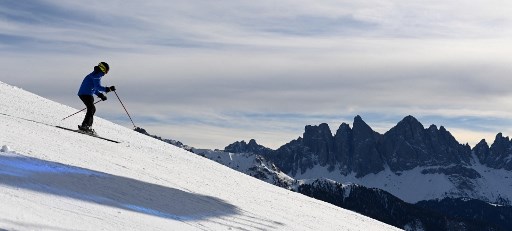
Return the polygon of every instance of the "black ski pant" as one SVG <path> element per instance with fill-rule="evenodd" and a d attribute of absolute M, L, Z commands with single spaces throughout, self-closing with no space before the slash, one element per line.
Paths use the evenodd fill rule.
<path fill-rule="evenodd" d="M 93 123 L 93 119 L 96 109 L 94 103 L 94 96 L 90 95 L 79 95 L 79 97 L 83 102 L 85 105 L 87 109 L 87 111 L 84 119 L 82 123 L 82 126 L 87 126 L 91 127 Z"/>

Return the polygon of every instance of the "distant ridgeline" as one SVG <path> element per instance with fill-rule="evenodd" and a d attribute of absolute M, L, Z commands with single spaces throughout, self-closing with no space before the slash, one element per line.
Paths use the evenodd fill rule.
<path fill-rule="evenodd" d="M 360 116 L 355 116 L 352 129 L 347 123 L 341 124 L 334 136 L 326 123 L 315 126 L 306 126 L 303 136 L 286 144 L 275 150 L 270 149 L 258 144 L 255 140 L 246 141 L 238 141 L 225 147 L 224 151 L 191 148 L 177 141 L 153 137 L 183 148 L 242 172 L 268 182 L 354 211 L 406 230 L 509 230 L 512 224 L 512 141 L 499 133 L 491 147 L 483 140 L 472 149 L 468 144 L 460 144 L 443 126 L 439 127 L 432 125 L 426 128 L 412 116 L 407 116 L 394 127 L 384 134 L 379 134 L 364 122 Z M 149 135 L 143 128 L 139 132 Z"/>

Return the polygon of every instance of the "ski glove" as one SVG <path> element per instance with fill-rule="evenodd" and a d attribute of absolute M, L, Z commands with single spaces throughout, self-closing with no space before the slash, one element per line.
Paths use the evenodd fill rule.
<path fill-rule="evenodd" d="M 97 94 L 97 95 L 102 101 L 106 101 L 107 99 L 107 97 L 101 93 Z"/>
<path fill-rule="evenodd" d="M 115 86 L 110 86 L 112 87 L 106 87 L 106 91 L 105 92 L 107 93 L 111 91 L 116 91 L 116 90 Z"/>

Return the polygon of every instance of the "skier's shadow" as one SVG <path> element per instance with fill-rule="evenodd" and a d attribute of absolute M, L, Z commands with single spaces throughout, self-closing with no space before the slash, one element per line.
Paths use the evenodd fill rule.
<path fill-rule="evenodd" d="M 80 200 L 137 212 L 180 221 L 200 220 L 215 217 L 231 215 L 239 213 L 236 207 L 220 199 L 214 197 L 187 192 L 177 189 L 166 187 L 137 180 L 86 169 L 38 159 L 26 157 L 15 154 L 9 155 L 0 155 L 0 184 Z"/>

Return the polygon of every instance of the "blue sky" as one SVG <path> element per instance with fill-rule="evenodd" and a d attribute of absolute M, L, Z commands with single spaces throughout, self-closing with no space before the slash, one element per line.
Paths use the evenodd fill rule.
<path fill-rule="evenodd" d="M 175 1 L 171 0 L 137 1 L 57 1 L 53 0 L 35 1 L 0 0 L 0 56 L 1 81 L 26 89 L 47 98 L 81 109 L 83 105 L 76 95 L 81 80 L 100 60 L 111 64 L 111 71 L 103 80 L 104 85 L 115 85 L 137 125 L 159 136 L 175 139 L 196 147 L 221 149 L 234 141 L 254 138 L 263 145 L 276 148 L 302 135 L 304 126 L 327 122 L 334 133 L 341 122 L 352 123 L 354 116 L 359 115 L 378 132 L 385 132 L 407 115 L 413 115 L 427 127 L 432 124 L 445 126 L 461 143 L 475 144 L 482 138 L 492 142 L 496 133 L 512 134 L 512 107 L 510 85 L 512 69 L 512 2 L 493 0 L 489 1 L 477 0 L 469 2 L 432 0 L 414 1 L 316 1 L 312 0 L 250 1 Z M 97 115 L 131 128 L 131 123 L 113 95 L 109 95 L 109 101 L 99 104 Z M 74 118 L 80 124 L 81 116 Z"/>

